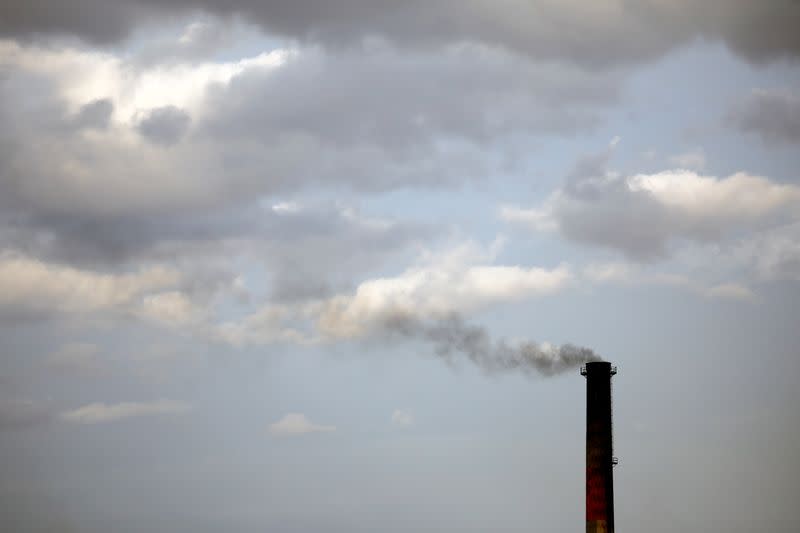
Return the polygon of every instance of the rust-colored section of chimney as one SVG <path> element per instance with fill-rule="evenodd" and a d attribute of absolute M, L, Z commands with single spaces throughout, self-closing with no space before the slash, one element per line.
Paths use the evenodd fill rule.
<path fill-rule="evenodd" d="M 613 475 L 613 466 L 615 462 L 612 451 L 611 381 L 611 377 L 616 373 L 616 369 L 608 362 L 589 362 L 580 370 L 587 380 L 587 422 L 586 445 L 586 533 L 614 533 Z"/>

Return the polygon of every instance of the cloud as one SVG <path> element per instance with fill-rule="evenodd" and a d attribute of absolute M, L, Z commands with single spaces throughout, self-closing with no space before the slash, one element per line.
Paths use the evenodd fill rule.
<path fill-rule="evenodd" d="M 96 0 L 79 0 L 70 6 L 54 1 L 37 2 L 32 4 L 11 2 L 4 2 L 0 8 L 0 34 L 31 37 L 37 35 L 52 33 L 59 34 L 74 34 L 91 41 L 109 43 L 125 37 L 136 23 L 143 22 L 147 16 L 147 10 L 133 2 Z"/>
<path fill-rule="evenodd" d="M 392 412 L 391 419 L 392 425 L 403 428 L 409 427 L 414 424 L 414 415 L 410 410 L 406 409 L 396 409 Z"/>
<path fill-rule="evenodd" d="M 417 266 L 408 269 L 398 276 L 372 279 L 360 283 L 354 291 L 322 299 L 280 304 L 269 304 L 242 319 L 218 324 L 214 333 L 218 340 L 237 346 L 282 343 L 314 344 L 356 340 L 422 341 L 432 345 L 435 355 L 452 364 L 462 356 L 488 373 L 515 371 L 553 375 L 597 357 L 591 349 L 565 344 L 560 346 L 523 340 L 512 342 L 494 340 L 485 328 L 466 323 L 462 315 L 494 305 L 552 293 L 565 288 L 571 279 L 569 269 L 563 265 L 552 269 L 499 266 L 479 263 L 493 260 L 500 248 L 497 242 L 486 251 L 470 242 L 440 254 L 429 255 Z"/>
<path fill-rule="evenodd" d="M 395 315 L 409 315 L 440 318 L 455 312 L 469 312 L 497 303 L 508 302 L 555 292 L 564 288 L 570 280 L 570 273 L 565 265 L 551 270 L 533 267 L 481 265 L 470 266 L 462 265 L 442 266 L 436 265 L 408 269 L 397 277 L 376 279 L 362 282 L 351 296 L 333 297 L 324 305 L 319 320 L 319 327 L 324 333 L 333 337 L 357 337 L 387 317 Z"/>
<path fill-rule="evenodd" d="M 210 99 L 208 107 L 213 113 L 209 126 L 213 132 L 236 136 L 261 134 L 271 139 L 279 132 L 309 136 L 326 145 L 336 139 L 340 146 L 364 144 L 371 140 L 381 147 L 403 150 L 438 134 L 464 139 L 482 141 L 513 131 L 568 133 L 594 122 L 593 108 L 614 102 L 617 95 L 617 81 L 566 66 L 531 62 L 504 49 L 470 44 L 449 47 L 434 55 L 406 51 L 379 44 L 366 49 L 329 52 L 314 48 L 302 48 L 274 70 L 248 69 Z M 312 90 L 324 82 L 326 91 Z"/>
<path fill-rule="evenodd" d="M 0 40 L 0 63 L 5 69 L 7 76 L 2 87 L 7 91 L 16 88 L 13 79 L 23 79 L 27 88 L 36 87 L 37 93 L 31 94 L 14 92 L 13 97 L 18 100 L 29 98 L 33 105 L 25 112 L 33 111 L 45 104 L 49 107 L 58 102 L 71 111 L 77 111 L 89 103 L 106 100 L 113 104 L 112 120 L 117 124 L 131 122 L 141 111 L 165 107 L 176 107 L 194 116 L 203 111 L 203 103 L 209 86 L 227 84 L 236 76 L 248 70 L 274 68 L 281 65 L 293 53 L 292 49 L 276 49 L 230 60 L 206 60 L 199 62 L 175 62 L 164 64 L 138 64 L 128 54 L 84 47 L 52 46 L 6 40 Z"/>
<path fill-rule="evenodd" d="M 767 178 L 740 172 L 724 178 L 705 176 L 689 170 L 669 170 L 653 174 L 640 174 L 624 177 L 604 170 L 601 165 L 582 165 L 592 171 L 573 173 L 564 187 L 556 191 L 540 206 L 530 210 L 506 205 L 500 209 L 500 217 L 510 222 L 523 224 L 536 231 L 555 231 L 571 241 L 619 250 L 635 260 L 654 260 L 668 255 L 672 244 L 682 240 L 703 243 L 719 242 L 728 237 L 777 225 L 794 220 L 800 211 L 800 187 L 773 182 Z"/>
<path fill-rule="evenodd" d="M 435 187 L 488 177 L 510 157 L 502 140 L 544 134 L 571 134 L 598 122 L 600 110 L 617 99 L 618 79 L 561 65 L 535 64 L 507 50 L 472 44 L 455 45 L 434 56 L 378 43 L 367 48 L 323 50 L 313 46 L 277 50 L 237 61 L 170 62 L 156 65 L 135 63 L 125 54 L 74 47 L 52 47 L 0 42 L 0 60 L 7 69 L 0 88 L 0 247 L 36 261 L 109 276 L 136 270 L 144 263 L 174 264 L 182 273 L 187 286 L 165 287 L 174 305 L 183 297 L 193 300 L 236 278 L 232 263 L 246 256 L 268 272 L 270 297 L 279 302 L 328 296 L 351 289 L 356 279 L 437 235 L 434 226 L 377 218 L 343 205 L 304 205 L 296 212 L 268 209 L 314 188 L 344 186 L 362 193 L 417 186 Z M 165 304 L 167 295 L 148 302 Z"/>
<path fill-rule="evenodd" d="M 142 218 L 128 221 L 104 219 L 105 224 L 60 217 L 47 221 L 53 232 L 28 228 L 9 239 L 15 246 L 26 247 L 37 256 L 52 257 L 52 261 L 10 250 L 0 254 L 0 288 L 6 288 L 0 298 L 0 315 L 8 319 L 23 320 L 101 316 L 105 319 L 137 319 L 154 324 L 201 333 L 221 307 L 246 309 L 251 298 L 268 296 L 272 306 L 300 309 L 305 301 L 317 301 L 351 288 L 362 274 L 403 256 L 426 239 L 435 238 L 437 231 L 424 225 L 368 216 L 353 208 L 323 204 L 293 204 L 292 210 L 255 207 L 223 216 Z M 263 273 L 264 277 L 238 274 L 245 263 Z M 256 290 L 247 287 L 254 279 Z"/>
<path fill-rule="evenodd" d="M 244 33 L 243 28 L 226 19 L 203 18 L 205 19 L 193 20 L 185 25 L 181 34 L 176 38 L 172 36 L 162 39 L 149 40 L 135 55 L 133 60 L 135 64 L 142 66 L 200 62 L 207 60 L 236 44 L 236 37 L 242 38 Z"/>
<path fill-rule="evenodd" d="M 112 422 L 133 417 L 170 415 L 171 416 L 184 414 L 192 408 L 186 403 L 168 400 L 159 400 L 151 403 L 131 402 L 126 402 L 114 404 L 94 403 L 63 413 L 59 416 L 65 422 L 81 424 L 95 424 Z"/>
<path fill-rule="evenodd" d="M 104 129 L 108 127 L 113 111 L 114 106 L 112 101 L 107 98 L 101 98 L 82 105 L 76 114 L 73 120 L 74 126 L 79 129 L 89 128 L 98 129 Z"/>
<path fill-rule="evenodd" d="M 462 44 L 432 55 L 381 46 L 360 50 L 281 49 L 236 61 L 167 64 L 151 66 L 131 64 L 125 55 L 77 48 L 51 48 L 0 41 L 0 62 L 8 72 L 0 84 L 0 124 L 16 124 L 14 130 L 0 131 L 0 138 L 8 137 L 0 169 L 7 177 L 0 184 L 4 204 L 49 215 L 161 213 L 205 209 L 251 201 L 255 196 L 300 190 L 313 185 L 337 183 L 360 190 L 375 191 L 415 185 L 441 185 L 486 177 L 508 157 L 500 139 L 521 135 L 569 135 L 599 123 L 603 109 L 617 100 L 619 79 L 556 64 L 536 64 L 500 48 Z"/>
<path fill-rule="evenodd" d="M 222 323 L 217 330 L 218 338 L 235 345 L 281 342 L 317 342 L 363 338 L 382 331 L 388 323 L 400 317 L 415 317 L 425 320 L 448 319 L 455 313 L 468 313 L 494 305 L 554 293 L 567 287 L 571 279 L 569 268 L 564 264 L 551 269 L 491 264 L 498 251 L 498 243 L 486 250 L 471 241 L 440 252 L 424 254 L 416 265 L 395 276 L 370 279 L 361 282 L 352 291 L 306 301 L 269 304 L 241 320 Z"/>
<path fill-rule="evenodd" d="M 260 220 L 262 234 L 254 238 L 254 246 L 264 255 L 266 268 L 270 271 L 272 280 L 270 295 L 274 302 L 287 302 L 322 298 L 352 287 L 359 273 L 367 272 L 397 260 L 424 243 L 437 238 L 442 231 L 431 225 L 382 217 L 370 216 L 357 209 L 345 205 L 301 204 L 294 202 L 281 202 L 271 207 L 271 213 Z"/>
<path fill-rule="evenodd" d="M 0 41 L 0 63 L 5 73 L 0 82 L 0 118 L 3 124 L 17 124 L 13 129 L 0 127 L 1 158 L 0 204 L 14 213 L 54 216 L 77 215 L 144 215 L 231 204 L 220 199 L 251 200 L 250 191 L 259 186 L 269 189 L 263 179 L 263 168 L 258 169 L 260 181 L 247 172 L 235 173 L 226 170 L 222 145 L 176 143 L 189 125 L 187 114 L 196 120 L 210 83 L 226 83 L 236 74 L 248 68 L 270 68 L 281 62 L 282 52 L 266 53 L 238 61 L 143 68 L 127 63 L 124 56 L 83 49 L 22 46 L 16 43 Z"/>
<path fill-rule="evenodd" d="M 754 301 L 756 297 L 752 290 L 745 286 L 735 283 L 723 283 L 706 289 L 705 293 L 708 297 L 720 299 L 747 301 Z"/>
<path fill-rule="evenodd" d="M 138 62 L 121 53 L 0 41 L 0 60 L 7 74 L 0 83 L 0 249 L 0 314 L 15 319 L 70 317 L 99 313 L 137 318 L 172 327 L 188 328 L 210 321 L 212 303 L 249 298 L 238 272 L 243 262 L 265 274 L 268 282 L 254 284 L 271 302 L 253 321 L 276 316 L 339 321 L 343 327 L 364 303 L 363 297 L 332 299 L 355 289 L 357 280 L 392 261 L 404 260 L 410 249 L 438 236 L 436 227 L 368 215 L 350 206 L 293 202 L 294 193 L 313 187 L 343 185 L 365 192 L 413 185 L 438 186 L 485 176 L 504 156 L 494 156 L 503 136 L 570 133 L 597 122 L 597 110 L 617 99 L 617 79 L 564 66 L 533 63 L 505 49 L 472 44 L 455 45 L 434 56 L 377 42 L 364 49 L 324 50 L 314 46 L 278 50 L 238 61 Z M 499 298 L 502 291 L 530 291 L 547 273 L 534 269 L 475 266 L 462 280 L 483 298 Z M 219 327 L 226 339 L 246 337 L 257 329 L 259 338 L 308 339 L 304 330 L 243 327 L 244 321 Z M 399 280 L 381 279 L 361 291 L 391 290 L 390 285 L 419 284 L 422 270 Z M 185 35 L 187 42 L 199 37 L 191 31 Z M 314 325 L 311 339 L 322 335 Z"/>
<path fill-rule="evenodd" d="M 793 23 L 800 9 L 794 1 L 752 2 L 748 0 L 707 0 L 700 2 L 690 0 L 588 3 L 576 1 L 516 0 L 498 5 L 490 0 L 459 2 L 448 0 L 397 3 L 386 0 L 307 0 L 294 2 L 238 0 L 173 0 L 154 2 L 79 0 L 67 6 L 55 0 L 39 2 L 4 3 L 0 13 L 0 34 L 27 37 L 44 34 L 73 34 L 94 42 L 107 43 L 120 41 L 141 25 L 172 15 L 185 15 L 200 10 L 223 17 L 235 15 L 260 26 L 269 34 L 334 47 L 361 42 L 366 38 L 378 36 L 409 47 L 434 47 L 449 43 L 471 41 L 505 47 L 537 58 L 566 60 L 589 65 L 610 65 L 650 59 L 697 38 L 722 41 L 739 54 L 752 61 L 762 61 L 785 56 L 796 56 L 800 47 Z"/>
<path fill-rule="evenodd" d="M 800 143 L 800 94 L 794 91 L 785 89 L 755 89 L 745 100 L 735 105 L 727 112 L 727 122 L 737 127 L 742 131 L 759 135 L 766 143 Z"/>
<path fill-rule="evenodd" d="M 144 137 L 155 144 L 165 146 L 170 146 L 178 142 L 188 129 L 191 121 L 191 118 L 188 113 L 174 106 L 165 106 L 150 110 L 138 121 L 137 128 L 138 132 Z"/>
<path fill-rule="evenodd" d="M 345 283 L 348 273 L 357 273 L 372 268 L 389 256 L 404 253 L 409 246 L 437 237 L 439 231 L 430 225 L 387 218 L 370 217 L 347 205 L 307 204 L 290 213 L 260 206 L 254 199 L 252 204 L 236 207 L 220 207 L 209 211 L 110 216 L 81 213 L 56 215 L 0 216 L 7 224 L 0 231 L 0 246 L 24 251 L 28 255 L 85 268 L 112 270 L 134 267 L 142 263 L 176 262 L 186 278 L 202 272 L 207 276 L 222 274 L 226 264 L 235 256 L 258 257 L 276 277 L 275 287 L 280 287 L 280 298 L 292 298 L 304 292 L 317 293 L 331 288 L 324 286 L 314 287 L 309 280 L 327 271 L 334 286 Z"/>
<path fill-rule="evenodd" d="M 279 421 L 269 425 L 269 432 L 275 436 L 291 436 L 323 432 L 333 432 L 337 430 L 335 426 L 313 424 L 303 413 L 288 413 Z"/>
<path fill-rule="evenodd" d="M 178 272 L 162 267 L 153 267 L 127 274 L 104 274 L 46 263 L 14 253 L 2 253 L 0 257 L 0 312 L 5 316 L 22 316 L 58 313 L 104 311 L 126 306 L 145 294 L 175 285 L 180 279 Z"/>
<path fill-rule="evenodd" d="M 197 305 L 185 294 L 179 291 L 168 291 L 144 296 L 138 313 L 145 318 L 161 324 L 178 327 L 200 322 L 205 318 L 205 309 Z"/>

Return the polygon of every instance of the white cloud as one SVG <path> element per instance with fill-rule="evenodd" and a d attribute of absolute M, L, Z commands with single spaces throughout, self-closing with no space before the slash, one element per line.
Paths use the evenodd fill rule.
<path fill-rule="evenodd" d="M 318 324 L 321 331 L 332 337 L 356 337 L 362 335 L 377 323 L 389 316 L 399 314 L 424 318 L 439 318 L 454 312 L 467 313 L 495 304 L 514 301 L 555 292 L 562 289 L 569 283 L 571 276 L 568 266 L 562 265 L 552 269 L 487 264 L 498 251 L 493 247 L 485 251 L 477 249 L 474 244 L 468 243 L 441 254 L 427 257 L 426 263 L 409 268 L 398 276 L 373 279 L 360 283 L 353 294 L 334 297 L 323 304 Z M 473 264 L 475 260 L 483 263 Z"/>
<path fill-rule="evenodd" d="M 15 315 L 63 313 L 83 313 L 116 309 L 131 305 L 144 295 L 178 284 L 181 276 L 173 269 L 162 267 L 141 268 L 137 273 L 121 274 L 107 274 L 44 262 L 15 253 L 2 253 L 0 257 L 0 313 Z"/>
<path fill-rule="evenodd" d="M 199 323 L 206 317 L 206 310 L 196 304 L 185 294 L 179 291 L 169 291 L 148 295 L 143 298 L 140 306 L 137 310 L 137 314 L 144 318 L 164 325 L 176 327 Z"/>
<path fill-rule="evenodd" d="M 735 283 L 723 283 L 725 284 L 716 285 L 709 288 L 704 291 L 705 295 L 711 298 L 731 300 L 736 300 L 752 302 L 756 300 L 756 296 L 751 289 L 743 285 Z"/>
<path fill-rule="evenodd" d="M 265 305 L 253 313 L 238 321 L 228 321 L 217 325 L 213 333 L 216 339 L 234 346 L 241 346 L 249 344 L 268 344 L 282 342 L 302 344 L 317 342 L 319 338 L 313 328 L 314 318 L 319 315 L 320 302 L 310 302 L 294 303 L 282 304 L 278 303 Z"/>
<path fill-rule="evenodd" d="M 159 265 L 143 267 L 132 273 L 106 273 L 47 262 L 10 252 L 0 254 L 0 316 L 15 318 L 37 318 L 53 316 L 78 317 L 100 313 L 105 315 L 132 317 L 169 327 L 185 327 L 205 323 L 209 317 L 209 310 L 206 304 L 195 300 L 184 289 L 183 285 L 191 284 L 175 268 Z M 70 354 L 74 360 L 88 355 Z"/>
<path fill-rule="evenodd" d="M 303 413 L 287 413 L 281 420 L 269 425 L 269 431 L 272 435 L 279 436 L 290 436 L 321 432 L 332 432 L 336 430 L 335 426 L 313 424 Z"/>
<path fill-rule="evenodd" d="M 437 266 L 408 269 L 399 276 L 369 280 L 361 283 L 352 295 L 340 296 L 331 299 L 324 304 L 319 323 L 321 330 L 332 337 L 358 337 L 374 323 L 389 315 L 402 314 L 431 317 L 441 317 L 457 311 L 467 313 L 497 303 L 519 300 L 529 297 L 554 292 L 564 287 L 570 279 L 570 273 L 565 265 L 554 269 L 530 268 L 513 266 L 475 265 L 451 270 L 438 268 Z"/>
<path fill-rule="evenodd" d="M 454 313 L 469 313 L 494 305 L 553 293 L 565 288 L 573 277 L 565 264 L 551 269 L 532 267 L 496 265 L 491 264 L 502 241 L 497 241 L 486 250 L 468 242 L 439 254 L 423 254 L 421 262 L 396 276 L 371 279 L 361 282 L 352 293 L 343 293 L 324 299 L 294 303 L 268 305 L 242 320 L 221 324 L 216 331 L 218 338 L 235 345 L 278 342 L 315 342 L 366 337 L 383 326 L 386 320 L 402 315 L 425 320 L 442 319 Z"/>
<path fill-rule="evenodd" d="M 284 49 L 276 50 L 235 61 L 216 62 L 159 64 L 144 66 L 127 63 L 123 57 L 100 51 L 71 48 L 51 48 L 32 46 L 22 46 L 15 41 L 0 40 L 0 65 L 17 68 L 44 76 L 58 83 L 60 96 L 65 99 L 72 111 L 77 111 L 82 105 L 93 100 L 110 98 L 115 104 L 115 120 L 124 123 L 131 121 L 139 111 L 167 106 L 173 106 L 188 110 L 194 114 L 202 112 L 202 103 L 209 85 L 227 83 L 235 76 L 250 68 L 272 68 L 280 66 L 293 52 Z"/>
<path fill-rule="evenodd" d="M 61 419 L 67 422 L 83 424 L 92 424 L 112 422 L 133 417 L 171 415 L 181 415 L 186 413 L 192 408 L 186 403 L 168 400 L 159 400 L 151 403 L 127 402 L 113 404 L 93 403 L 61 414 Z"/>
<path fill-rule="evenodd" d="M 787 209 L 796 210 L 800 205 L 800 187 L 775 183 L 764 177 L 749 175 L 743 172 L 737 173 L 725 178 L 717 178 L 678 170 L 649 175 L 639 174 L 627 179 L 627 187 L 632 192 L 645 192 L 662 205 L 676 210 L 676 215 L 683 214 L 694 218 L 735 222 L 741 220 L 761 218 Z"/>
<path fill-rule="evenodd" d="M 406 409 L 395 409 L 392 414 L 391 419 L 392 424 L 399 427 L 409 427 L 413 425 L 415 420 L 413 414 L 410 410 Z"/>
<path fill-rule="evenodd" d="M 516 206 L 508 205 L 504 205 L 500 207 L 498 212 L 501 219 L 505 221 L 517 224 L 535 231 L 547 232 L 554 231 L 558 229 L 557 221 L 553 219 L 552 214 L 546 209 L 527 209 Z"/>

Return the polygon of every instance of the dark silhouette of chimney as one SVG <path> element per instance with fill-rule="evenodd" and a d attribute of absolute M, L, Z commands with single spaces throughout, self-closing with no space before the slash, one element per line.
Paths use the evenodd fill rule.
<path fill-rule="evenodd" d="M 612 441 L 611 378 L 618 371 L 608 362 L 590 362 L 581 368 L 581 374 L 585 376 L 587 381 L 587 420 L 586 443 L 586 533 L 614 533 L 613 470 L 613 466 L 618 462 L 613 456 Z"/>

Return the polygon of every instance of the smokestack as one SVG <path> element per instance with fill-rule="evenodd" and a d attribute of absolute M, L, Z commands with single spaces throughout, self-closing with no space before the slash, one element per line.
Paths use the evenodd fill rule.
<path fill-rule="evenodd" d="M 587 420 L 586 443 L 586 533 L 614 533 L 613 476 L 612 468 L 617 461 L 612 452 L 611 378 L 618 371 L 608 362 L 590 362 L 581 368 L 581 374 L 585 376 L 587 381 Z"/>

